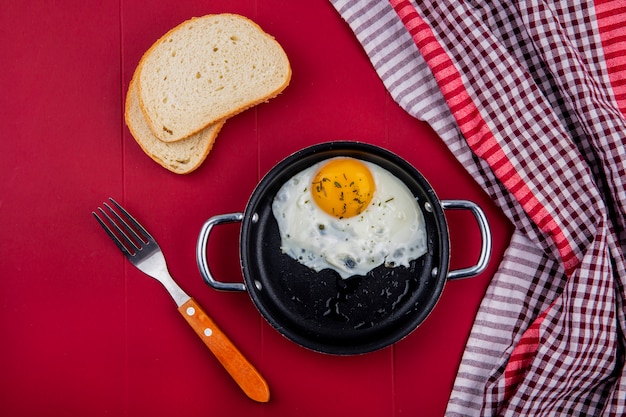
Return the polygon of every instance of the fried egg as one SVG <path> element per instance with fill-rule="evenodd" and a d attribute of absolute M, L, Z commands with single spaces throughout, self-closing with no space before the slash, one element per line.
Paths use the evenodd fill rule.
<path fill-rule="evenodd" d="M 296 174 L 281 187 L 273 200 L 272 211 L 279 228 L 282 252 L 315 271 L 329 268 L 335 270 L 343 279 L 357 275 L 365 275 L 373 269 L 383 264 L 391 268 L 403 266 L 408 267 L 411 260 L 421 257 L 427 250 L 425 225 L 422 212 L 414 196 L 404 183 L 384 168 L 370 162 L 348 157 L 337 157 L 320 162 Z"/>

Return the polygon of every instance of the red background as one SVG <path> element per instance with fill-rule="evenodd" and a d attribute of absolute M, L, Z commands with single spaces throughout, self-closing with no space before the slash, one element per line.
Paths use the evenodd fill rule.
<path fill-rule="evenodd" d="M 510 225 L 427 126 L 405 114 L 391 99 L 346 23 L 326 0 L 294 2 L 277 0 L 201 1 L 78 0 L 32 1 L 4 2 L 0 10 L 0 53 L 2 60 L 0 107 L 3 134 L 0 144 L 0 414 L 10 416 L 315 416 L 442 416 L 476 310 L 510 236 Z M 242 211 L 257 182 L 274 164 L 296 150 L 320 142 L 340 139 L 362 141 L 386 147 L 408 160 L 428 178 L 441 199 L 471 199 L 483 207 L 492 226 L 495 250 L 487 271 L 477 277 L 447 284 L 439 303 L 427 321 L 405 339 L 381 351 L 353 357 L 336 357 L 308 351 L 283 338 L 262 319 L 246 293 L 221 293 L 205 287 L 196 268 L 195 251 L 196 237 L 204 221 L 215 214 Z M 215 147 L 201 168 L 186 177 L 170 173 L 143 154 L 123 124 L 123 103 L 128 82 L 143 52 L 168 29 L 193 16 L 220 12 L 240 13 L 256 21 L 282 44 L 292 63 L 293 81 L 280 97 L 230 119 L 219 134 Z M 175 280 L 201 303 L 269 382 L 272 394 L 270 404 L 259 404 L 247 399 L 183 320 L 163 287 L 130 266 L 90 214 L 107 196 L 113 196 L 139 218 L 161 244 Z M 221 280 L 242 281 L 238 260 L 238 224 L 218 229 L 208 251 L 213 271 Z M 473 264 L 478 254 L 479 236 L 472 216 L 466 213 L 449 212 L 453 269 Z"/>

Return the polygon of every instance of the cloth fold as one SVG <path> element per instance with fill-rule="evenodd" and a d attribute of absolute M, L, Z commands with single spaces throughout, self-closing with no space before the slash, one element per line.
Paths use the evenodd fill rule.
<path fill-rule="evenodd" d="M 626 210 L 626 29 L 626 4 L 620 1 L 534 1 L 490 2 L 481 0 L 424 2 L 405 0 L 330 0 L 351 27 L 394 100 L 411 115 L 430 124 L 452 152 L 516 226 L 513 238 L 478 310 L 448 405 L 447 416 L 511 415 L 546 416 L 567 415 L 626 416 L 626 378 L 624 368 Z"/>

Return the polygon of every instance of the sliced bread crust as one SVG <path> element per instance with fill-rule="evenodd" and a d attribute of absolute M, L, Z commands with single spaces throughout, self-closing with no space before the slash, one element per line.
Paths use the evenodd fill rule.
<path fill-rule="evenodd" d="M 173 142 L 183 139 L 220 120 L 225 119 L 276 96 L 286 88 L 291 78 L 291 68 L 287 57 L 281 45 L 252 21 L 242 16 L 233 14 L 218 14 L 189 19 L 175 27 L 154 43 L 142 58 L 138 66 L 138 90 L 140 107 L 149 126 L 155 136 L 162 141 Z"/>
<path fill-rule="evenodd" d="M 163 142 L 154 135 L 148 125 L 140 108 L 135 72 L 128 89 L 125 106 L 125 121 L 132 135 L 144 152 L 156 162 L 165 168 L 177 174 L 187 174 L 198 168 L 207 157 L 222 126 L 225 121 L 219 121 L 182 140 L 174 142 Z"/>

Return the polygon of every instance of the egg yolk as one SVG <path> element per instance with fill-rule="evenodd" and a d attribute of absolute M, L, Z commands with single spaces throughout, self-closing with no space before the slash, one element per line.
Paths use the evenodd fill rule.
<path fill-rule="evenodd" d="M 349 158 L 342 158 L 332 160 L 322 166 L 313 178 L 311 185 L 311 193 L 318 206 L 327 213 L 340 219 L 356 216 L 362 212 L 370 203 L 375 190 L 375 183 L 372 174 L 366 165 L 358 160 Z"/>

